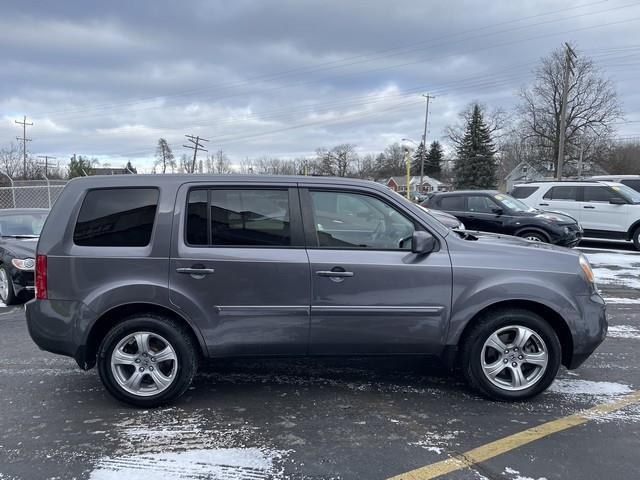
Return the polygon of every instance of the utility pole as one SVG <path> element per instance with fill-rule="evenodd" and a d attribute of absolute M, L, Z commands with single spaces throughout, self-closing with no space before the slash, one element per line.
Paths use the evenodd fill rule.
<path fill-rule="evenodd" d="M 406 198 L 411 201 L 410 190 L 410 174 L 411 158 L 408 147 L 407 149 L 406 147 L 404 152 L 406 167 Z"/>
<path fill-rule="evenodd" d="M 14 120 L 15 123 L 23 126 L 23 137 L 16 137 L 17 140 L 23 142 L 23 174 L 26 180 L 27 174 L 27 157 L 26 142 L 32 140 L 26 137 L 26 126 L 33 126 L 32 122 L 28 123 L 26 115 L 25 115 L 22 122 L 18 121 L 19 120 Z"/>
<path fill-rule="evenodd" d="M 204 149 L 200 142 L 202 141 L 209 142 L 209 140 L 202 138 L 198 136 L 189 135 L 185 135 L 190 143 L 192 144 L 188 145 L 184 145 L 182 146 L 194 150 L 193 158 L 191 166 L 190 173 L 194 173 L 195 169 L 197 156 L 197 152 L 200 150 L 206 152 L 209 150 Z"/>
<path fill-rule="evenodd" d="M 45 159 L 44 160 L 44 161 L 45 177 L 49 176 L 48 175 L 48 167 L 49 159 L 57 159 L 55 158 L 57 157 L 44 155 L 45 156 L 37 156 L 37 158 Z"/>
<path fill-rule="evenodd" d="M 570 78 L 573 73 L 574 61 L 577 56 L 568 43 L 565 43 L 566 50 L 565 55 L 564 81 L 563 85 L 559 140 L 559 146 L 557 162 L 557 169 L 556 176 L 557 180 L 561 180 L 563 171 L 566 130 L 566 123 L 567 105 L 569 85 Z"/>
<path fill-rule="evenodd" d="M 431 98 L 436 98 L 428 94 L 421 95 L 426 99 L 426 108 L 425 115 L 424 130 L 422 138 L 423 149 L 421 153 L 420 181 L 419 188 L 419 192 L 422 193 L 423 189 L 424 168 L 424 164 L 426 160 L 426 141 L 427 129 L 429 110 L 429 103 Z"/>

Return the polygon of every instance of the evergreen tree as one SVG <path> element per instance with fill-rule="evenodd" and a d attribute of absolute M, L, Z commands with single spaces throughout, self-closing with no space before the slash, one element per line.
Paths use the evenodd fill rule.
<path fill-rule="evenodd" d="M 416 149 L 413 155 L 413 160 L 411 166 L 411 175 L 419 176 L 421 172 L 421 167 L 420 163 L 422 159 L 425 163 L 424 168 L 425 175 L 427 171 L 427 159 L 424 144 L 421 142 Z"/>
<path fill-rule="evenodd" d="M 433 141 L 430 146 L 429 150 L 426 157 L 425 168 L 425 175 L 438 179 L 440 179 L 442 172 L 442 164 L 444 160 L 444 154 L 441 143 L 437 141 Z"/>
<path fill-rule="evenodd" d="M 137 170 L 131 163 L 131 161 L 128 161 L 125 167 L 128 171 L 134 173 L 132 174 L 137 174 Z"/>
<path fill-rule="evenodd" d="M 454 188 L 459 189 L 481 189 L 494 188 L 497 182 L 496 173 L 497 167 L 494 156 L 495 150 L 488 127 L 484 121 L 481 108 L 476 104 L 473 108 L 472 114 L 466 127 L 462 141 L 458 147 L 454 170 Z"/>
<path fill-rule="evenodd" d="M 80 155 L 76 157 L 75 155 L 71 157 L 68 169 L 68 177 L 69 179 L 81 176 L 93 174 L 93 162 L 87 158 Z"/>

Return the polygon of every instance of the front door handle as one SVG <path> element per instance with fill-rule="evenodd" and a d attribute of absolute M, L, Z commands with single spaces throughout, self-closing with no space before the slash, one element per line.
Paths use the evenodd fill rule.
<path fill-rule="evenodd" d="M 547 203 L 539 203 L 540 206 L 549 206 L 549 204 Z"/>
<path fill-rule="evenodd" d="M 316 275 L 323 277 L 334 277 L 338 278 L 353 277 L 354 273 L 353 272 L 341 271 L 315 271 Z"/>
<path fill-rule="evenodd" d="M 590 205 L 585 205 L 587 206 L 583 206 L 583 208 L 588 209 L 595 209 L 595 207 Z"/>
<path fill-rule="evenodd" d="M 210 274 L 214 273 L 215 270 L 211 268 L 178 268 L 177 267 L 176 272 L 185 274 L 198 275 L 203 275 Z"/>

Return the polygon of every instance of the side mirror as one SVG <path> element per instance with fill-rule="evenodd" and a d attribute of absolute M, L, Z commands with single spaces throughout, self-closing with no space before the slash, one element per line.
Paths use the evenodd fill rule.
<path fill-rule="evenodd" d="M 499 216 L 503 214 L 504 213 L 502 208 L 493 208 L 492 211 L 495 214 Z"/>
<path fill-rule="evenodd" d="M 436 246 L 436 240 L 430 233 L 423 231 L 415 231 L 412 236 L 411 251 L 416 254 L 426 254 L 431 252 L 435 250 Z"/>
<path fill-rule="evenodd" d="M 624 198 L 619 197 L 612 197 L 609 202 L 610 204 L 617 205 L 623 205 L 628 203 L 623 199 Z"/>

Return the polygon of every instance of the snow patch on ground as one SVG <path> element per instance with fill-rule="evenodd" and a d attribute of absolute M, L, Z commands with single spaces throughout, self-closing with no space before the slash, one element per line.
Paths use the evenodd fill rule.
<path fill-rule="evenodd" d="M 617 338 L 636 339 L 640 339 L 640 329 L 636 327 L 629 325 L 617 325 L 613 326 L 609 326 L 607 335 L 610 337 Z"/>
<path fill-rule="evenodd" d="M 159 475 L 164 478 L 195 479 L 251 480 L 283 478 L 283 460 L 291 451 L 272 449 L 260 440 L 259 428 L 242 421 L 234 424 L 223 423 L 215 411 L 205 409 L 187 414 L 181 408 L 171 408 L 143 411 L 138 415 L 123 419 L 115 425 L 118 431 L 118 448 L 111 454 L 98 459 L 90 476 L 90 480 L 133 480 L 153 478 Z"/>
<path fill-rule="evenodd" d="M 556 379 L 549 388 L 548 391 L 561 394 L 570 395 L 578 395 L 601 396 L 605 397 L 625 394 L 633 392 L 629 385 L 619 383 L 599 381 L 593 381 L 578 379 Z"/>
<path fill-rule="evenodd" d="M 622 287 L 636 288 L 640 288 L 640 256 L 632 253 L 627 254 L 610 252 L 612 253 L 585 253 L 593 269 L 596 281 L 599 284 Z"/>
<path fill-rule="evenodd" d="M 540 477 L 537 479 L 532 477 L 524 476 L 520 475 L 519 471 L 509 467 L 506 467 L 502 475 L 506 476 L 510 476 L 510 480 L 547 480 L 546 477 Z"/>
<path fill-rule="evenodd" d="M 161 475 L 165 478 L 198 479 L 219 479 L 232 480 L 250 479 L 254 480 L 273 478 L 276 473 L 274 460 L 282 458 L 282 452 L 257 448 L 226 448 L 222 449 L 198 449 L 179 452 L 168 452 L 153 454 L 137 454 L 114 457 L 107 457 L 101 460 L 90 476 L 90 480 L 146 480 L 156 475 Z"/>
<path fill-rule="evenodd" d="M 408 444 L 416 446 L 439 455 L 449 450 L 454 449 L 460 445 L 456 440 L 459 435 L 465 432 L 460 430 L 445 432 L 447 433 L 426 432 L 424 438 L 416 442 L 411 442 Z"/>
<path fill-rule="evenodd" d="M 608 297 L 604 297 L 605 301 L 609 304 L 640 304 L 640 298 L 634 299 L 628 298 Z"/>

